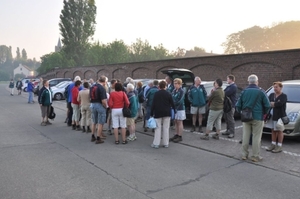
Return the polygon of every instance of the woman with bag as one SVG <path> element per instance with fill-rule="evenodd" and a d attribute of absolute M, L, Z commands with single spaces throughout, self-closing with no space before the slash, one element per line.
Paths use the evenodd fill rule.
<path fill-rule="evenodd" d="M 169 127 L 170 123 L 171 113 L 170 109 L 171 109 L 175 110 L 174 101 L 173 103 L 172 95 L 167 91 L 166 90 L 166 82 L 162 80 L 159 84 L 159 89 L 161 89 L 154 94 L 154 95 L 150 116 L 154 118 L 157 125 L 155 129 L 155 133 L 153 142 L 151 146 L 154 148 L 159 148 L 160 143 L 161 139 L 161 135 L 162 133 L 163 141 L 163 145 L 166 149 L 169 145 Z"/>
<path fill-rule="evenodd" d="M 273 126 L 272 131 L 272 141 L 271 146 L 266 149 L 268 151 L 272 151 L 270 152 L 277 153 L 282 152 L 282 145 L 284 137 L 283 131 L 276 126 L 279 121 L 277 120 L 282 120 L 282 122 L 289 122 L 284 120 L 287 119 L 286 114 L 286 109 L 287 95 L 282 92 L 283 84 L 280 82 L 275 82 L 273 83 L 274 93 L 269 94 L 269 100 L 271 104 L 272 110 L 271 108 L 270 113 L 271 117 L 270 118 Z M 278 138 L 278 142 L 276 146 L 276 143 L 276 142 Z"/>
<path fill-rule="evenodd" d="M 112 124 L 114 131 L 115 140 L 115 144 L 119 144 L 118 128 L 120 127 L 121 129 L 122 140 L 122 144 L 127 144 L 126 135 L 126 119 L 123 115 L 123 108 L 128 108 L 129 106 L 129 101 L 127 96 L 125 92 L 123 92 L 123 87 L 121 83 L 116 83 L 115 86 L 115 92 L 111 92 L 109 99 L 108 104 L 111 110 Z"/>

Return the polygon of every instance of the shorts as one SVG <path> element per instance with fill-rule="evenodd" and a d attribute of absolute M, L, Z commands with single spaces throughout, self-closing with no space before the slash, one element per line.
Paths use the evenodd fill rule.
<path fill-rule="evenodd" d="M 275 131 L 280 131 L 280 130 L 276 128 L 277 122 L 279 121 L 273 121 L 272 119 L 271 123 L 272 127 L 271 128 Z"/>
<path fill-rule="evenodd" d="M 127 126 L 131 126 L 135 124 L 135 118 L 126 118 L 126 122 Z"/>
<path fill-rule="evenodd" d="M 186 119 L 186 115 L 185 110 L 180 110 L 176 112 L 175 116 L 175 120 L 185 120 Z"/>
<path fill-rule="evenodd" d="M 42 118 L 48 117 L 50 110 L 50 106 L 40 106 L 41 110 L 41 114 Z"/>
<path fill-rule="evenodd" d="M 206 106 L 198 107 L 191 106 L 190 113 L 193 114 L 198 114 L 196 113 L 201 114 L 205 114 L 206 112 Z"/>
<path fill-rule="evenodd" d="M 106 110 L 101 103 L 91 103 L 90 108 L 91 110 L 92 120 L 94 124 L 99 124 L 104 125 L 106 122 Z"/>
<path fill-rule="evenodd" d="M 117 128 L 121 127 L 122 128 L 126 128 L 126 119 L 123 115 L 122 109 L 124 108 L 114 108 L 116 109 L 112 109 L 111 115 L 112 119 L 112 128 Z"/>

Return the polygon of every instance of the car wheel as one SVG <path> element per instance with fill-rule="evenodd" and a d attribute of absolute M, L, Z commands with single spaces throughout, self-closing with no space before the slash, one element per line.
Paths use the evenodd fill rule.
<path fill-rule="evenodd" d="M 27 87 L 26 87 L 22 90 L 25 92 L 27 92 Z"/>
<path fill-rule="evenodd" d="M 57 100 L 62 100 L 63 97 L 61 93 L 57 93 L 54 95 L 54 99 Z"/>

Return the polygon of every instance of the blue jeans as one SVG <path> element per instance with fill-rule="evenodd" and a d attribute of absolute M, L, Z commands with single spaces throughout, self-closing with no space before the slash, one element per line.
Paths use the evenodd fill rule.
<path fill-rule="evenodd" d="M 102 104 L 98 103 L 91 103 L 90 105 L 92 120 L 94 124 L 99 124 L 104 125 L 106 122 L 106 110 L 103 106 Z"/>
<path fill-rule="evenodd" d="M 33 92 L 28 91 L 30 92 L 28 92 L 29 96 L 28 99 L 28 103 L 33 103 Z"/>

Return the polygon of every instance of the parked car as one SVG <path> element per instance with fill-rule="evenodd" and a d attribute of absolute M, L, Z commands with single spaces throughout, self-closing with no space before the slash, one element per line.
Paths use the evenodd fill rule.
<path fill-rule="evenodd" d="M 65 89 L 68 85 L 72 83 L 72 81 L 64 81 L 60 83 L 55 86 L 51 87 L 52 93 L 52 98 L 55 100 L 61 100 L 65 99 L 64 95 Z"/>
<path fill-rule="evenodd" d="M 22 88 L 22 90 L 25 92 L 27 92 L 28 81 L 29 83 L 31 79 L 34 79 L 34 83 L 35 82 L 40 80 L 37 78 L 24 78 L 21 80 L 23 85 Z"/>
<path fill-rule="evenodd" d="M 52 78 L 54 79 L 50 79 L 49 82 L 49 86 L 50 88 L 57 85 L 58 84 L 65 81 L 72 81 L 71 78 Z"/>
<path fill-rule="evenodd" d="M 188 94 L 190 87 L 194 84 L 194 80 L 195 76 L 192 71 L 185 69 L 181 69 L 175 68 L 177 69 L 170 69 L 162 71 L 162 73 L 169 76 L 173 79 L 178 78 L 182 79 L 183 83 L 182 87 L 185 92 L 186 96 L 185 97 L 185 102 L 186 118 L 191 120 L 192 116 L 190 112 L 190 103 L 188 99 Z M 201 81 L 201 85 L 203 85 L 208 94 L 210 93 L 213 88 L 213 85 L 214 81 Z M 238 99 L 242 91 L 242 89 L 240 88 L 238 88 L 237 95 L 237 99 Z M 224 81 L 222 87 L 224 90 L 228 85 L 228 83 Z M 206 121 L 206 119 L 208 115 L 208 107 L 205 115 L 204 124 Z M 235 112 L 235 118 L 239 118 L 240 116 L 241 115 L 237 112 Z"/>
<path fill-rule="evenodd" d="M 300 112 L 300 80 L 292 80 L 288 81 L 282 81 L 283 87 L 282 91 L 287 95 L 287 100 L 288 98 L 286 109 L 286 113 L 290 121 L 290 123 L 286 125 L 285 124 L 285 128 L 284 132 L 285 136 L 300 136 L 300 120 L 299 116 Z M 271 122 L 268 122 L 264 124 L 263 133 L 268 134 L 272 133 L 271 132 Z M 266 91 L 268 96 L 272 93 L 274 92 L 273 86 Z"/>

